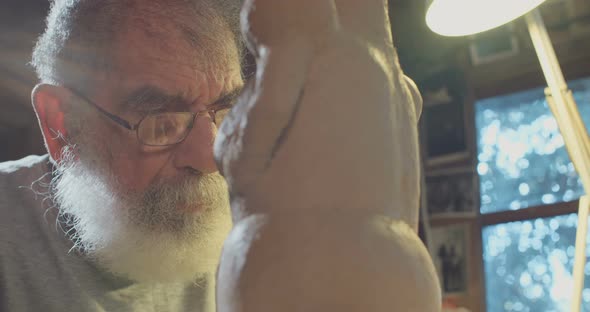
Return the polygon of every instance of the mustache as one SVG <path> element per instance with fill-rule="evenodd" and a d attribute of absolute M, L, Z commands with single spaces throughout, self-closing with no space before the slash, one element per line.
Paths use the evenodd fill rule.
<path fill-rule="evenodd" d="M 228 189 L 224 178 L 218 174 L 210 174 L 208 175 L 188 176 L 171 179 L 161 180 L 153 184 L 146 190 L 138 194 L 134 201 L 139 203 L 141 208 L 128 211 L 130 217 L 152 228 L 156 228 L 166 224 L 165 227 L 172 228 L 186 228 L 184 225 L 189 219 L 182 208 L 191 207 L 199 207 L 202 209 L 200 214 L 206 215 L 213 212 L 209 210 L 225 209 L 229 209 Z"/>
<path fill-rule="evenodd" d="M 200 175 L 185 175 L 181 177 L 177 177 L 170 179 L 164 179 L 150 185 L 144 192 L 143 198 L 147 200 L 156 200 L 162 196 L 171 196 L 177 200 L 181 200 L 197 196 L 195 195 L 208 197 L 213 192 L 219 193 L 219 188 L 227 189 L 227 185 L 224 178 L 218 173 L 212 173 L 214 174 Z"/>
<path fill-rule="evenodd" d="M 210 175 L 187 176 L 178 178 L 161 180 L 153 184 L 146 190 L 136 195 L 137 197 L 128 202 L 136 202 L 140 205 L 128 207 L 132 209 L 126 211 L 129 218 L 137 224 L 141 224 L 146 228 L 153 232 L 165 230 L 177 233 L 185 233 L 197 230 L 192 225 L 196 220 L 207 219 L 209 215 L 217 213 L 221 210 L 229 210 L 229 205 L 227 185 L 224 178 L 218 174 L 208 174 Z M 185 207 L 201 207 L 200 213 L 196 215 L 186 214 Z M 206 225 L 198 222 L 201 227 Z"/>

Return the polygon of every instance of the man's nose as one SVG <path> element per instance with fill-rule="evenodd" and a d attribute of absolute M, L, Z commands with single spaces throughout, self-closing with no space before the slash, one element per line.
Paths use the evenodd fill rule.
<path fill-rule="evenodd" d="M 187 136 L 176 148 L 174 159 L 174 163 L 177 168 L 190 168 L 206 174 L 217 172 L 217 168 L 213 153 L 213 146 L 217 130 L 216 126 L 208 115 L 197 116 L 192 127 Z"/>

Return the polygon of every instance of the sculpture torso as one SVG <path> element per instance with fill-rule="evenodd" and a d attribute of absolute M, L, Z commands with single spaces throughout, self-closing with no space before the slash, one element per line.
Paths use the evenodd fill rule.
<path fill-rule="evenodd" d="M 246 3 L 243 24 L 251 48 L 257 58 L 258 72 L 223 126 L 216 144 L 216 156 L 230 187 L 235 226 L 224 247 L 218 278 L 218 310 L 223 311 L 404 311 L 437 311 L 440 306 L 440 292 L 432 265 L 425 250 L 415 233 L 417 220 L 419 189 L 419 160 L 417 142 L 417 122 L 420 98 L 412 83 L 405 79 L 396 59 L 390 37 L 384 0 L 368 1 L 359 6 L 359 0 L 322 1 L 251 0 Z"/>

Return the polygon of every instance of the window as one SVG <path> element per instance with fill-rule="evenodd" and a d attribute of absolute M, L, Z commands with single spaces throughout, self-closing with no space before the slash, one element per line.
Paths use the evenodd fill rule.
<path fill-rule="evenodd" d="M 568 155 L 556 122 L 548 107 L 542 87 L 523 92 L 481 100 L 476 103 L 475 108 L 478 155 L 478 163 L 477 170 L 480 176 L 480 185 L 481 201 L 480 210 L 482 214 L 510 210 L 516 210 L 539 205 L 574 200 L 583 194 L 583 189 Z M 590 125 L 590 79 L 576 80 L 570 84 L 581 115 L 586 125 Z"/>
<path fill-rule="evenodd" d="M 569 214 L 547 218 L 543 218 L 492 225 L 484 227 L 482 231 L 484 246 L 483 254 L 486 292 L 486 303 L 488 311 L 569 311 L 573 283 L 572 276 L 577 218 L 577 214 Z M 585 266 L 586 277 L 585 282 L 586 287 L 583 292 L 583 301 L 585 308 L 581 311 L 590 311 L 590 263 Z M 587 255 L 590 256 L 590 246 L 588 246 Z"/>
<path fill-rule="evenodd" d="M 542 87 L 517 93 L 479 100 L 475 105 L 478 159 L 477 169 L 480 179 L 480 210 L 483 222 L 482 235 L 487 310 L 491 312 L 502 311 L 569 311 L 575 236 L 577 221 L 577 200 L 584 192 L 581 183 L 569 158 L 556 122 L 549 110 Z M 585 124 L 590 127 L 590 78 L 570 82 L 569 86 L 572 90 Z M 590 265 L 587 265 L 582 310 L 590 312 Z M 589 246 L 586 255 L 590 256 Z"/>

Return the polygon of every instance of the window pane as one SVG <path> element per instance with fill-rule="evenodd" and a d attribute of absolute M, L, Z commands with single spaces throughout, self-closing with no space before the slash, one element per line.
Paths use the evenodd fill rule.
<path fill-rule="evenodd" d="M 485 227 L 482 232 L 483 238 L 485 279 L 487 311 L 529 311 L 533 312 L 542 311 L 569 311 L 572 289 L 572 276 L 574 256 L 575 234 L 577 223 L 577 214 L 571 214 L 556 217 L 515 222 Z M 590 263 L 587 263 L 585 269 L 585 288 L 583 292 L 582 311 L 590 312 Z M 590 245 L 585 253 L 590 257 Z"/>
<path fill-rule="evenodd" d="M 567 153 L 556 122 L 551 113 L 544 96 L 543 87 L 530 90 L 481 100 L 476 103 L 475 109 L 478 155 L 478 173 L 480 177 L 480 213 L 489 213 L 508 210 L 515 210 L 538 205 L 574 200 L 583 194 L 583 188 Z M 569 83 L 585 124 L 590 126 L 590 79 L 582 79 Z"/>

